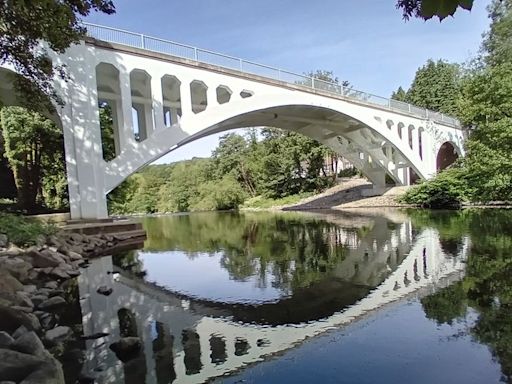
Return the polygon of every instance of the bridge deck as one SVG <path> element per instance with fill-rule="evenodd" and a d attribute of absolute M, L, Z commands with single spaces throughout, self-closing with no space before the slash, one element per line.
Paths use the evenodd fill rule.
<path fill-rule="evenodd" d="M 206 64 L 208 69 L 223 72 L 227 70 L 232 75 L 240 76 L 241 73 L 245 78 L 252 78 L 262 82 L 272 81 L 273 85 L 290 86 L 307 92 L 320 93 L 332 97 L 340 97 L 348 101 L 366 104 L 395 112 L 407 114 L 426 119 L 430 119 L 448 126 L 459 127 L 460 123 L 456 118 L 396 100 L 379 96 L 362 91 L 356 90 L 351 87 L 345 87 L 335 82 L 329 82 L 303 75 L 223 54 L 171 41 L 119 29 L 88 23 L 83 23 L 87 28 L 87 36 L 100 41 L 93 43 L 101 46 L 101 42 L 114 43 L 113 48 L 124 51 L 128 47 L 133 48 L 141 54 L 157 54 L 159 59 L 169 59 L 169 56 L 186 60 L 181 64 Z M 89 43 L 94 41 L 89 39 Z"/>

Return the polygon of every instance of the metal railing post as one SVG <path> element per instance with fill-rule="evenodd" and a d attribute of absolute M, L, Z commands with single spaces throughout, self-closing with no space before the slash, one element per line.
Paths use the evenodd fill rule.
<path fill-rule="evenodd" d="M 281 71 L 282 70 L 278 69 L 278 80 L 281 81 Z"/>
<path fill-rule="evenodd" d="M 239 64 L 240 72 L 243 72 L 243 60 L 241 59 L 239 59 Z"/>
<path fill-rule="evenodd" d="M 194 47 L 194 59 L 197 63 L 198 61 L 198 51 L 197 47 Z"/>
<path fill-rule="evenodd" d="M 141 46 L 144 50 L 145 48 L 145 38 L 143 34 L 140 35 L 141 39 Z"/>
<path fill-rule="evenodd" d="M 315 89 L 315 78 L 313 77 L 311 77 L 311 80 L 312 88 Z"/>

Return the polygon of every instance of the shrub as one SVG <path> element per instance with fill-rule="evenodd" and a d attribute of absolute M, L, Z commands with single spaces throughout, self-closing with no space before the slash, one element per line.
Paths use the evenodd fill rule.
<path fill-rule="evenodd" d="M 451 168 L 441 172 L 433 179 L 425 181 L 420 184 L 409 189 L 404 195 L 399 198 L 400 202 L 417 205 L 422 207 L 439 209 L 440 208 L 460 208 L 463 201 L 467 200 L 468 188 L 465 171 L 460 168 Z"/>
<path fill-rule="evenodd" d="M 20 246 L 35 244 L 39 236 L 47 236 L 56 232 L 56 228 L 52 225 L 46 224 L 38 220 L 17 215 L 11 214 L 0 213 L 0 233 L 6 234 L 8 237 L 10 242 Z"/>

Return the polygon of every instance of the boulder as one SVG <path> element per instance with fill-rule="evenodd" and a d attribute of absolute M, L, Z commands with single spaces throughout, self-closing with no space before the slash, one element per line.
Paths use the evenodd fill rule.
<path fill-rule="evenodd" d="M 41 254 L 45 256 L 56 260 L 60 262 L 58 263 L 66 263 L 67 261 L 67 257 L 57 251 L 57 250 L 53 248 L 51 249 L 45 249 L 41 251 Z"/>
<path fill-rule="evenodd" d="M 0 331 L 0 348 L 7 348 L 15 341 L 8 333 L 4 331 Z"/>
<path fill-rule="evenodd" d="M 48 255 L 49 254 L 44 254 L 41 252 L 32 249 L 29 253 L 33 267 L 38 268 L 49 268 L 49 267 L 53 268 L 59 265 L 61 261 Z"/>
<path fill-rule="evenodd" d="M 43 310 L 49 310 L 57 308 L 62 306 L 66 304 L 66 300 L 63 298 L 59 296 L 55 296 L 48 299 L 44 301 L 38 305 L 38 309 Z"/>
<path fill-rule="evenodd" d="M 0 305 L 0 329 L 12 333 L 23 324 L 28 330 L 33 330 L 37 332 L 40 328 L 40 323 L 36 316 L 31 313 L 25 313 L 3 305 Z"/>
<path fill-rule="evenodd" d="M 11 336 L 15 339 L 19 338 L 21 336 L 29 331 L 26 327 L 22 325 L 23 326 L 18 327 L 12 334 Z"/>
<path fill-rule="evenodd" d="M 45 289 L 46 288 L 53 289 L 57 289 L 58 287 L 58 283 L 54 281 L 51 281 L 44 284 Z"/>
<path fill-rule="evenodd" d="M 26 377 L 20 384 L 65 384 L 64 376 L 61 364 L 54 358 L 48 357 L 41 366 Z"/>
<path fill-rule="evenodd" d="M 35 285 L 31 284 L 29 285 L 24 285 L 23 288 L 23 292 L 30 294 L 32 294 L 36 292 L 37 288 Z"/>
<path fill-rule="evenodd" d="M 22 290 L 23 289 L 23 285 L 19 282 L 20 281 L 11 275 L 11 274 L 4 270 L 0 270 L 0 292 L 5 292 L 14 294 L 15 293 Z"/>
<path fill-rule="evenodd" d="M 39 317 L 40 323 L 43 329 L 45 330 L 49 330 L 53 328 L 57 325 L 58 319 L 56 315 L 51 313 L 45 313 Z"/>
<path fill-rule="evenodd" d="M 4 270 L 10 273 L 14 277 L 20 281 L 24 281 L 27 280 L 29 270 L 33 267 L 28 263 L 24 260 L 18 257 L 9 258 L 0 262 L 0 269 Z"/>
<path fill-rule="evenodd" d="M 81 234 L 75 233 L 71 233 L 69 236 L 70 239 L 75 242 L 78 243 L 82 242 L 84 238 Z"/>
<path fill-rule="evenodd" d="M 39 357 L 7 349 L 0 349 L 0 377 L 4 380 L 10 380 L 20 384 L 31 372 L 40 369 L 45 362 L 45 360 Z"/>
<path fill-rule="evenodd" d="M 47 352 L 38 336 L 32 331 L 24 333 L 20 336 L 11 344 L 10 349 L 16 351 L 33 355 L 43 357 L 47 356 Z"/>
<path fill-rule="evenodd" d="M 64 341 L 69 338 L 72 334 L 72 332 L 71 328 L 64 326 L 58 326 L 58 327 L 51 329 L 46 332 L 44 337 L 47 342 L 53 345 Z"/>
<path fill-rule="evenodd" d="M 2 251 L 2 255 L 11 256 L 20 256 L 24 254 L 24 250 L 20 248 L 15 245 L 11 244 L 3 253 Z"/>
<path fill-rule="evenodd" d="M 8 244 L 8 236 L 6 234 L 0 233 L 0 247 L 5 248 Z"/>
<path fill-rule="evenodd" d="M 16 293 L 16 295 L 18 298 L 18 305 L 21 306 L 25 307 L 32 308 L 35 306 L 29 297 L 25 292 L 20 291 Z"/>
<path fill-rule="evenodd" d="M 38 294 L 34 296 L 33 295 L 31 299 L 35 307 L 37 307 L 42 303 L 48 299 L 49 298 L 45 295 L 41 294 Z"/>
<path fill-rule="evenodd" d="M 53 268 L 51 272 L 51 276 L 58 278 L 65 279 L 69 279 L 70 277 L 70 275 L 66 271 L 59 267 L 55 267 L 57 268 Z"/>
<path fill-rule="evenodd" d="M 76 252 L 70 250 L 70 251 L 67 252 L 67 254 L 70 260 L 74 261 L 81 260 L 83 259 L 82 255 Z"/>
<path fill-rule="evenodd" d="M 110 287 L 108 287 L 103 285 L 99 287 L 98 286 L 97 293 L 107 296 L 109 296 L 113 291 L 114 290 Z"/>
<path fill-rule="evenodd" d="M 124 337 L 118 341 L 113 343 L 108 347 L 116 354 L 117 358 L 123 362 L 126 362 L 138 356 L 140 352 L 142 344 L 140 338 L 136 337 Z"/>

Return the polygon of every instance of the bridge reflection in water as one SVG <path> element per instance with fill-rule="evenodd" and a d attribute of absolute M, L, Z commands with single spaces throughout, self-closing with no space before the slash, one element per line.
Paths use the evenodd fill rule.
<path fill-rule="evenodd" d="M 367 313 L 419 290 L 432 287 L 447 278 L 461 278 L 470 239 L 465 238 L 456 248 L 445 252 L 435 229 L 425 228 L 416 233 L 406 216 L 399 216 L 392 219 L 382 217 L 366 218 L 369 230 L 356 232 L 346 229 L 348 225 L 335 216 L 324 216 L 325 219 L 338 224 L 325 232 L 324 236 L 332 246 L 343 246 L 348 250 L 344 258 L 325 278 L 294 290 L 291 294 L 269 302 L 255 303 L 226 303 L 202 297 L 195 297 L 170 290 L 157 281 L 153 282 L 122 270 L 112 273 L 116 269 L 110 256 L 94 260 L 79 278 L 80 301 L 83 317 L 84 335 L 107 331 L 109 337 L 87 341 L 85 371 L 92 372 L 103 366 L 98 378 L 99 383 L 197 383 L 236 371 L 267 356 L 289 349 L 307 338 L 349 323 Z M 125 336 L 139 336 L 143 344 L 143 352 L 135 359 L 123 364 L 109 349 L 109 344 Z M 95 290 L 101 285 L 113 287 L 113 293 L 109 296 L 98 295 Z M 139 251 L 139 257 L 152 258 L 155 254 Z"/>

